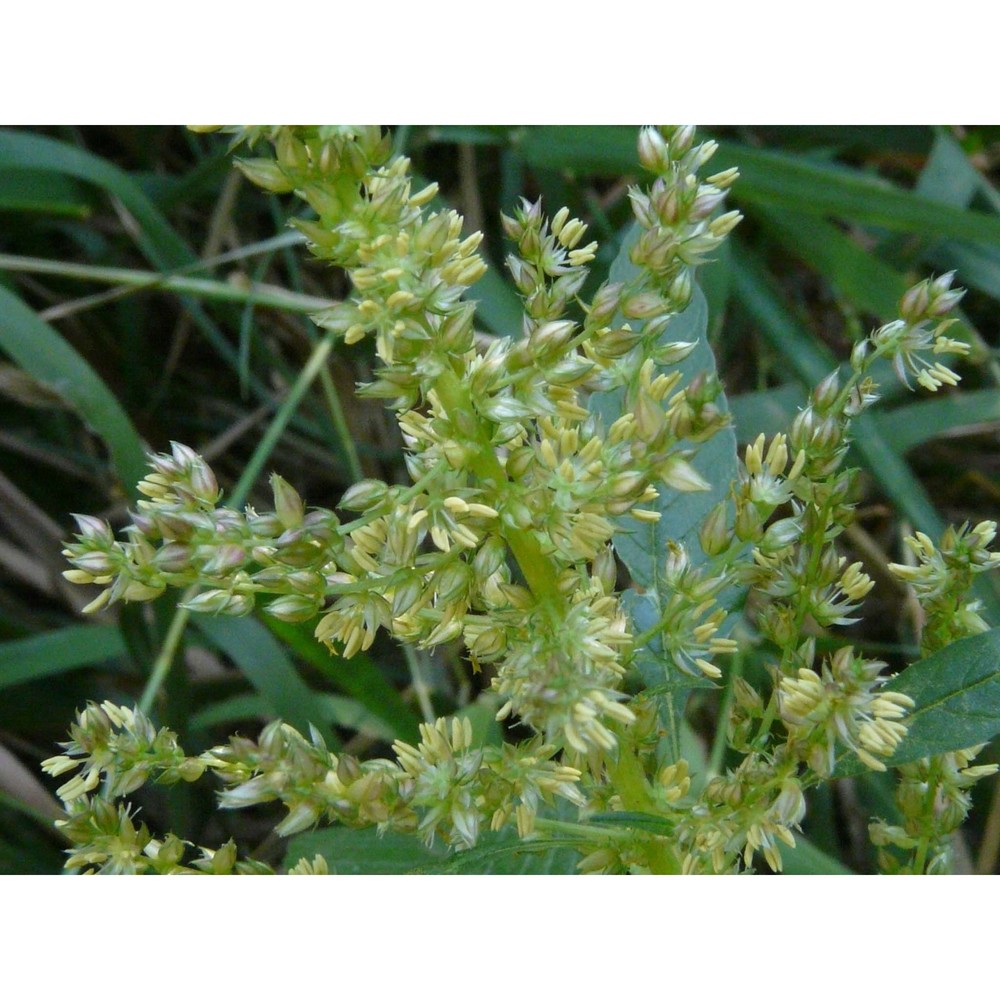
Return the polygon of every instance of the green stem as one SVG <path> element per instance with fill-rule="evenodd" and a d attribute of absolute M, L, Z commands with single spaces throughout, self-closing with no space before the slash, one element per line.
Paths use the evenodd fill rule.
<path fill-rule="evenodd" d="M 228 499 L 226 505 L 236 508 L 244 503 L 257 477 L 298 406 L 304 394 L 326 361 L 334 342 L 334 334 L 328 333 L 315 347 L 309 359 L 279 408 Z M 189 618 L 190 612 L 180 605 L 173 614 L 163 645 L 151 671 L 139 703 L 139 708 L 144 712 L 149 712 L 171 669 Z M 200 587 L 196 585 L 188 589 L 180 600 L 181 605 L 193 599 Z"/>
<path fill-rule="evenodd" d="M 0 254 L 0 270 L 39 274 L 48 274 L 114 285 L 127 291 L 166 290 L 180 294 L 190 294 L 202 299 L 267 306 L 298 314 L 312 314 L 331 307 L 331 300 L 291 292 L 275 286 L 252 283 L 243 286 L 215 280 L 160 274 L 140 270 L 75 264 L 23 256 Z M 49 318 L 57 318 L 49 311 Z"/>
<path fill-rule="evenodd" d="M 362 469 L 352 435 L 347 424 L 341 401 L 329 369 L 325 367 L 320 371 L 320 382 L 337 436 L 338 441 L 346 459 L 349 472 L 352 480 L 356 482 L 364 478 L 364 473 Z"/>
<path fill-rule="evenodd" d="M 925 874 L 925 868 L 927 861 L 927 856 L 931 843 L 935 839 L 934 820 L 934 806 L 939 784 L 939 758 L 933 758 L 923 803 L 922 831 L 918 845 L 915 851 L 911 870 L 912 874 Z"/>
<path fill-rule="evenodd" d="M 618 759 L 609 769 L 609 777 L 626 810 L 650 813 L 658 813 L 644 770 L 634 748 L 620 735 Z M 656 874 L 680 874 L 681 867 L 674 851 L 664 838 L 656 838 L 646 842 L 647 854 L 650 871 Z"/>
<path fill-rule="evenodd" d="M 413 689 L 420 707 L 424 722 L 431 724 L 435 721 L 436 716 L 430 698 L 429 688 L 425 679 L 419 654 L 409 643 L 403 642 L 401 644 L 411 676 Z"/>
<path fill-rule="evenodd" d="M 729 717 L 734 697 L 734 689 L 736 680 L 742 676 L 743 664 L 742 650 L 738 648 L 731 660 L 731 666 L 728 672 L 726 688 L 720 705 L 717 724 L 709 759 L 706 775 L 707 780 L 720 773 L 725 753 L 728 746 L 728 729 Z"/>
<path fill-rule="evenodd" d="M 511 485 L 510 481 L 494 450 L 488 429 L 483 420 L 476 415 L 469 389 L 452 370 L 440 374 L 435 384 L 435 390 L 453 423 L 459 423 L 464 419 L 469 420 L 471 433 L 466 435 L 476 447 L 469 459 L 470 467 L 484 484 L 493 484 L 501 509 Z M 512 552 L 529 587 L 541 606 L 556 609 L 562 604 L 555 569 L 551 560 L 546 557 L 537 538 L 533 532 L 504 524 L 501 510 L 502 535 Z"/>
<path fill-rule="evenodd" d="M 186 608 L 178 605 L 172 618 L 162 646 L 153 666 L 137 707 L 144 713 L 149 713 L 156 698 L 171 669 L 176 654 L 180 646 L 190 613 Z M 181 605 L 191 600 L 198 592 L 199 584 L 189 588 L 181 598 Z"/>
<path fill-rule="evenodd" d="M 308 360 L 277 411 L 272 421 L 255 450 L 227 502 L 229 507 L 239 507 L 244 503 L 256 479 L 298 407 L 299 403 L 327 360 L 335 340 L 335 334 L 329 331 L 315 346 Z"/>
<path fill-rule="evenodd" d="M 629 842 L 634 839 L 633 831 L 604 826 L 576 823 L 539 817 L 535 821 L 535 829 L 542 832 L 562 833 L 587 843 L 597 843 L 610 841 Z"/>

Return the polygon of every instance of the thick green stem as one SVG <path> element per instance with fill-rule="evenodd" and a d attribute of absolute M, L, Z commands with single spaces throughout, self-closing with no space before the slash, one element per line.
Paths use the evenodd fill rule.
<path fill-rule="evenodd" d="M 494 450 L 486 423 L 475 413 L 469 388 L 450 370 L 443 373 L 436 382 L 435 391 L 453 422 L 467 420 L 474 448 L 469 457 L 470 467 L 484 484 L 492 485 L 501 510 L 502 534 L 512 552 L 529 587 L 542 606 L 557 608 L 563 603 L 559 592 L 555 570 L 551 561 L 544 554 L 537 538 L 532 531 L 518 528 L 503 521 L 504 500 L 509 496 L 511 483 Z"/>
<path fill-rule="evenodd" d="M 626 810 L 649 813 L 658 812 L 642 765 L 633 747 L 624 738 L 620 738 L 618 760 L 608 769 L 611 781 Z M 646 843 L 647 858 L 650 870 L 653 874 L 680 874 L 681 867 L 676 854 L 664 838 L 656 838 Z"/>

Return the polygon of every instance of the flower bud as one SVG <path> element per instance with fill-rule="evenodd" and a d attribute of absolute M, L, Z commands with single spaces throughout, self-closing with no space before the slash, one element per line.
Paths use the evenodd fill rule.
<path fill-rule="evenodd" d="M 610 323 L 618 309 L 620 297 L 624 286 L 620 281 L 615 283 L 606 283 L 600 287 L 592 300 L 588 313 L 588 326 L 602 327 Z"/>
<path fill-rule="evenodd" d="M 728 503 L 724 501 L 712 508 L 699 529 L 699 539 L 703 552 L 709 557 L 718 555 L 727 549 L 731 542 L 732 533 L 728 526 Z"/>
<path fill-rule="evenodd" d="M 310 620 L 318 614 L 323 603 L 316 599 L 305 595 L 295 594 L 280 597 L 268 604 L 265 610 L 272 616 L 282 621 L 291 622 L 302 622 Z"/>
<path fill-rule="evenodd" d="M 663 174 L 669 170 L 671 157 L 669 145 L 656 127 L 646 127 L 640 130 L 638 142 L 638 157 L 643 167 L 655 174 Z"/>
<path fill-rule="evenodd" d="M 302 525 L 304 514 L 304 504 L 298 492 L 285 480 L 277 474 L 273 474 L 270 479 L 274 500 L 275 512 L 281 524 L 286 530 L 296 528 Z"/>
<path fill-rule="evenodd" d="M 288 193 L 294 190 L 294 183 L 287 176 L 279 164 L 271 160 L 260 158 L 236 159 L 235 163 L 237 167 L 251 182 L 267 191 L 278 194 Z"/>
<path fill-rule="evenodd" d="M 344 493 L 339 506 L 349 510 L 360 511 L 365 511 L 376 506 L 384 500 L 388 492 L 388 486 L 383 482 L 371 479 L 365 479 L 354 484 Z"/>

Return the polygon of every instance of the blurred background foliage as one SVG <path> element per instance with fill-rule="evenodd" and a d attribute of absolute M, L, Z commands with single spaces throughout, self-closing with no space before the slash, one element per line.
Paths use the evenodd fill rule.
<path fill-rule="evenodd" d="M 341 274 L 306 258 L 286 222 L 300 206 L 250 187 L 231 166 L 225 138 L 162 127 L 54 127 L 0 131 L 0 873 L 49 873 L 62 868 L 53 785 L 38 769 L 87 699 L 138 703 L 162 654 L 175 609 L 169 594 L 151 606 L 120 606 L 87 619 L 79 611 L 92 596 L 62 580 L 61 542 L 74 531 L 70 512 L 97 514 L 120 527 L 144 470 L 143 453 L 181 440 L 207 456 L 231 501 L 269 507 L 268 471 L 279 471 L 312 504 L 332 507 L 360 475 L 405 481 L 397 428 L 380 408 L 352 397 L 373 366 L 369 343 L 342 347 L 308 379 L 301 374 L 319 340 L 307 315 L 348 292 Z M 742 175 L 729 202 L 746 216 L 724 254 L 702 273 L 712 340 L 742 442 L 787 427 L 810 387 L 847 356 L 854 341 L 894 315 L 901 292 L 921 277 L 955 268 L 965 288 L 960 335 L 973 345 L 960 389 L 927 396 L 883 378 L 884 404 L 856 425 L 855 462 L 865 469 L 856 522 L 843 542 L 878 583 L 850 640 L 898 669 L 915 658 L 916 612 L 885 568 L 902 557 L 901 536 L 916 528 L 936 537 L 947 523 L 996 518 L 1000 491 L 1000 127 L 704 127 L 720 144 L 716 170 L 737 165 Z M 192 754 L 277 716 L 299 725 L 316 721 L 334 747 L 379 757 L 393 738 L 413 739 L 421 717 L 458 711 L 469 714 L 483 739 L 500 740 L 485 675 L 473 676 L 457 655 L 406 654 L 385 641 L 345 664 L 313 642 L 309 625 L 292 626 L 261 618 L 191 619 L 153 711 Z M 441 182 L 441 197 L 486 234 L 484 252 L 494 268 L 476 289 L 483 331 L 518 336 L 521 308 L 503 269 L 505 250 L 498 217 L 524 195 L 585 218 L 602 247 L 591 277 L 594 287 L 615 255 L 631 215 L 626 191 L 637 177 L 633 127 L 402 127 L 393 130 L 396 148 L 412 156 L 417 174 Z M 891 776 L 872 774 L 827 786 L 814 795 L 805 828 L 812 846 L 785 865 L 791 871 L 873 870 L 866 830 L 871 815 L 893 816 Z M 244 849 L 280 862 L 283 847 L 267 836 L 271 815 L 215 812 L 210 788 L 197 785 L 139 793 L 146 823 L 208 845 L 234 835 Z M 987 782 L 958 847 L 961 871 L 995 872 L 1000 851 L 1000 782 Z M 369 838 L 342 834 L 343 871 L 400 871 L 419 863 L 391 838 L 373 852 Z M 719 698 L 710 692 L 691 704 L 688 754 L 702 757 L 719 715 Z M 989 622 L 1000 624 L 1000 590 L 988 580 L 979 590 Z M 566 859 L 533 866 L 516 858 L 500 871 L 564 870 Z M 743 673 L 764 671 L 762 659 L 749 648 Z"/>

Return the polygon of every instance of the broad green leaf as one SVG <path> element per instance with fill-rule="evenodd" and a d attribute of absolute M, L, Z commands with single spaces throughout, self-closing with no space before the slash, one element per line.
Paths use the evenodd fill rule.
<path fill-rule="evenodd" d="M 260 622 L 251 617 L 240 618 L 220 616 L 194 615 L 191 621 L 207 639 L 231 659 L 268 704 L 271 714 L 294 726 L 302 733 L 308 733 L 310 724 L 316 727 L 333 748 L 340 745 L 332 730 L 329 709 L 317 695 L 301 678 L 283 648 Z"/>
<path fill-rule="evenodd" d="M 917 705 L 907 716 L 907 735 L 887 764 L 900 765 L 926 757 L 960 750 L 988 742 L 1000 733 L 1000 626 L 984 633 L 959 640 L 907 668 L 886 685 L 887 690 L 901 692 L 912 698 Z M 838 763 L 837 776 L 859 773 L 863 768 L 852 755 L 844 754 Z"/>
<path fill-rule="evenodd" d="M 737 473 L 736 437 L 729 426 L 700 446 L 691 464 L 711 486 L 707 491 L 684 493 L 663 486 L 654 507 L 662 516 L 655 524 L 641 523 L 628 516 L 617 519 L 618 530 L 613 541 L 616 552 L 644 593 L 627 592 L 624 603 L 638 634 L 658 622 L 669 594 L 662 574 L 670 542 L 682 543 L 695 564 L 703 559 L 697 531 L 708 512 L 726 496 Z M 658 637 L 637 652 L 634 662 L 648 688 L 660 695 L 661 713 L 670 743 L 672 760 L 680 756 L 681 725 L 687 700 L 692 689 L 709 685 L 704 680 L 681 673 L 664 656 Z M 706 301 L 698 287 L 689 306 L 669 323 L 660 342 L 684 341 L 697 344 L 689 356 L 672 370 L 680 370 L 685 382 L 699 373 L 715 373 L 715 359 L 707 340 L 708 311 Z M 622 388 L 592 395 L 589 408 L 600 415 L 607 427 L 623 413 L 625 393 Z M 612 281 L 629 281 L 638 271 L 628 254 L 639 233 L 638 225 L 633 225 L 609 274 Z M 726 400 L 721 394 L 716 403 L 725 412 Z"/>
<path fill-rule="evenodd" d="M 909 695 L 917 704 L 907 719 L 907 736 L 891 760 L 895 765 L 924 757 L 967 748 L 990 740 L 1000 732 L 1000 626 L 984 633 L 959 640 L 904 670 L 887 685 L 888 689 Z"/>
<path fill-rule="evenodd" d="M 107 446 L 119 477 L 128 495 L 137 498 L 136 485 L 146 474 L 146 454 L 137 432 L 119 402 L 83 357 L 52 327 L 41 319 L 14 294 L 0 286 L 0 348 L 28 373 L 64 398 Z"/>
<path fill-rule="evenodd" d="M 476 847 L 469 850 L 452 853 L 445 861 L 423 867 L 420 871 L 427 874 L 530 875 L 577 875 L 576 867 L 581 855 L 563 840 L 548 838 L 540 838 L 522 842 L 513 830 L 506 830 L 499 833 L 485 833 Z"/>
<path fill-rule="evenodd" d="M 702 555 L 697 534 L 704 517 L 718 502 L 726 497 L 737 472 L 736 438 L 730 426 L 699 446 L 691 464 L 711 486 L 709 490 L 684 493 L 665 487 L 660 487 L 660 496 L 652 507 L 661 513 L 661 519 L 654 524 L 641 523 L 628 516 L 617 519 L 619 530 L 614 539 L 616 552 L 628 568 L 633 580 L 648 591 L 656 593 L 663 584 L 661 575 L 669 541 L 684 544 L 694 562 L 701 561 Z M 681 371 L 684 383 L 699 373 L 716 373 L 715 358 L 706 340 L 707 306 L 703 294 L 696 288 L 691 304 L 671 321 L 661 338 L 662 344 L 676 341 L 693 342 L 697 345 L 687 358 L 669 371 Z M 599 414 L 607 427 L 623 413 L 624 389 L 594 393 L 589 404 L 591 410 Z M 627 257 L 639 230 L 634 226 L 610 272 L 611 281 L 626 281 L 638 271 Z M 721 393 L 716 402 L 721 410 L 727 410 L 726 398 Z"/>
<path fill-rule="evenodd" d="M 67 671 L 102 663 L 125 656 L 126 648 L 118 629 L 112 625 L 73 625 L 28 638 L 0 643 L 0 690 L 15 685 L 63 673 Z"/>
<path fill-rule="evenodd" d="M 388 832 L 379 836 L 374 828 L 354 829 L 338 826 L 332 826 L 297 835 L 290 839 L 284 862 L 287 869 L 303 858 L 311 860 L 318 854 L 324 857 L 332 874 L 349 875 L 402 875 L 439 861 L 446 855 L 444 847 L 426 848 L 417 836 Z"/>

